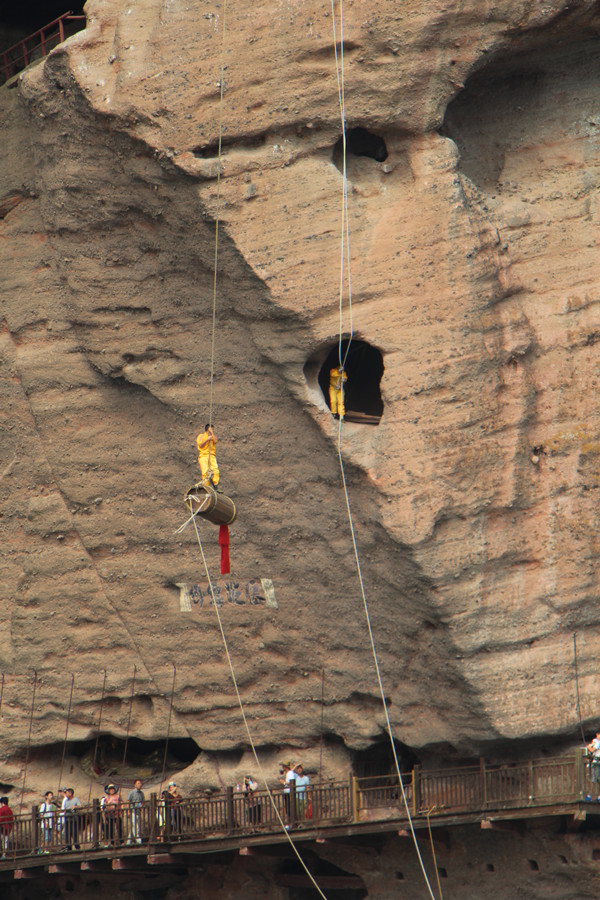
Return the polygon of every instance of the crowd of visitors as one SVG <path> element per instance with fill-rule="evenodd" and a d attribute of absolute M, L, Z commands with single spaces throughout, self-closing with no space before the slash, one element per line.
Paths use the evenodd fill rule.
<path fill-rule="evenodd" d="M 105 786 L 104 795 L 98 805 L 85 808 L 72 786 L 60 788 L 56 797 L 51 789 L 45 792 L 35 814 L 37 829 L 36 852 L 40 854 L 80 850 L 82 842 L 108 848 L 124 844 L 141 844 L 150 837 L 160 842 L 182 839 L 189 811 L 176 783 L 172 781 L 150 804 L 146 799 L 141 779 L 136 779 L 133 787 L 124 798 L 118 786 L 111 782 Z M 280 782 L 283 786 L 283 806 L 281 814 L 287 828 L 313 815 L 308 795 L 309 779 L 301 764 L 281 763 L 280 768 Z M 237 816 L 240 826 L 244 820 L 254 831 L 262 824 L 265 795 L 254 778 L 249 774 L 233 794 L 238 797 Z M 7 797 L 0 797 L 0 855 L 7 856 L 16 820 Z"/>

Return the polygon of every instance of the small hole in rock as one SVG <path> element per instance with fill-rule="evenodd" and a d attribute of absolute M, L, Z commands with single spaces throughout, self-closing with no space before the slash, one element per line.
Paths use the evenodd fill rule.
<path fill-rule="evenodd" d="M 384 139 L 378 135 L 372 133 L 362 127 L 356 127 L 346 131 L 346 151 L 347 163 L 349 156 L 369 158 L 381 163 L 386 160 L 388 156 L 387 146 Z M 332 157 L 333 162 L 339 170 L 343 172 L 343 137 L 340 137 L 334 146 Z"/>

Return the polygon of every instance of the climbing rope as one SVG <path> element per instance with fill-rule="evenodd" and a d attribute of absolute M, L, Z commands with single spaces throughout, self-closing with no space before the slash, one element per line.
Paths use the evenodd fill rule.
<path fill-rule="evenodd" d="M 32 729 L 34 709 L 35 699 L 37 687 L 37 671 L 34 671 L 34 675 L 32 699 L 29 722 L 25 762 L 22 786 L 19 803 L 19 816 L 22 811 L 23 800 L 29 759 Z M 16 841 L 15 843 L 15 855 L 16 853 Z"/>
<path fill-rule="evenodd" d="M 167 730 L 163 759 L 163 763 L 159 791 L 159 796 L 162 792 L 165 777 L 168 754 L 168 749 L 172 719 L 172 715 L 174 699 L 176 676 L 176 666 L 173 662 L 173 669 L 172 686 L 169 707 L 169 713 Z"/>
<path fill-rule="evenodd" d="M 176 666 L 173 662 L 173 671 L 171 692 L 169 704 L 169 712 L 168 721 L 160 783 L 158 792 L 157 811 L 158 815 L 153 818 L 152 824 L 148 838 L 147 845 L 149 849 L 154 839 L 155 829 L 158 824 L 161 828 L 166 825 L 167 817 L 170 813 L 168 805 L 162 795 L 167 763 L 170 734 L 172 719 L 172 714 L 174 707 L 174 700 L 176 677 Z M 163 841 L 163 835 L 159 833 L 159 840 Z M 162 817 L 162 825 L 158 820 Z M 191 735 L 188 728 L 188 733 Z"/>
<path fill-rule="evenodd" d="M 281 826 L 283 832 L 308 877 L 323 900 L 328 900 L 320 888 L 301 856 L 282 818 L 271 790 L 268 785 L 266 776 L 259 758 L 247 719 L 234 668 L 214 591 L 213 586 L 196 521 L 194 518 L 193 522 L 205 572 L 222 640 L 228 663 L 231 678 L 235 691 L 243 722 L 248 739 L 261 779 L 264 784 L 272 809 Z"/>
<path fill-rule="evenodd" d="M 217 177 L 217 190 L 215 224 L 214 267 L 213 286 L 211 353 L 210 387 L 209 392 L 209 424 L 212 428 L 213 418 L 214 374 L 215 348 L 216 318 L 218 267 L 218 257 L 220 210 L 220 199 L 222 154 L 223 109 L 225 61 L 226 17 L 227 0 L 223 0 L 222 15 L 222 36 L 221 57 L 219 118 Z M 209 470 L 210 468 L 210 441 L 209 443 Z"/>
<path fill-rule="evenodd" d="M 87 804 L 89 807 L 91 800 L 91 795 L 93 782 L 93 778 L 95 771 L 100 734 L 103 712 L 107 674 L 106 668 L 103 671 L 103 680 L 98 722 L 97 731 L 92 762 L 92 773 L 90 777 L 90 781 Z"/>
<path fill-rule="evenodd" d="M 202 512 L 212 497 L 208 494 L 207 495 L 198 509 L 172 534 L 176 535 L 180 534 L 194 518 Z"/>
<path fill-rule="evenodd" d="M 337 451 L 357 572 L 371 648 L 393 756 L 403 801 L 414 845 L 431 900 L 435 899 L 418 844 L 404 787 L 395 745 L 373 632 L 361 568 L 341 448 L 342 420 L 340 415 L 338 427 Z M 351 327 L 352 330 L 352 297 L 351 291 L 347 185 L 346 180 L 346 136 L 343 58 L 344 37 L 343 24 L 343 0 L 339 0 L 340 14 L 340 53 L 338 57 L 335 0 L 331 0 L 336 69 L 343 138 L 343 180 L 342 203 L 341 279 L 340 290 L 339 357 L 342 362 L 343 304 L 343 274 L 346 267 L 348 271 L 349 306 Z M 352 331 L 344 361 L 348 354 L 352 337 Z M 346 250 L 346 264 L 344 264 L 344 254 Z"/>
<path fill-rule="evenodd" d="M 57 794 L 57 798 L 62 784 L 63 774 L 68 736 L 72 707 L 72 703 L 74 688 L 74 680 L 75 682 L 74 673 L 71 676 L 71 684 L 67 718 L 62 753 Z"/>
<path fill-rule="evenodd" d="M 339 55 L 338 50 L 335 4 L 335 0 L 331 0 L 334 49 L 342 130 L 342 204 L 340 254 L 339 320 L 338 360 L 341 368 L 345 369 L 353 338 L 352 290 L 350 255 L 350 238 L 348 208 L 347 168 L 347 144 L 345 110 L 344 65 L 343 14 L 343 0 L 340 0 L 340 29 L 341 37 Z M 344 275 L 345 269 L 348 286 L 349 314 L 349 335 L 345 352 L 342 358 L 343 328 L 343 307 Z"/>
<path fill-rule="evenodd" d="M 132 714 L 133 704 L 135 692 L 136 676 L 137 669 L 134 664 L 132 686 L 130 697 L 129 711 L 124 748 L 121 771 L 121 782 L 123 781 L 125 769 L 128 744 Z"/>
<path fill-rule="evenodd" d="M 577 710 L 578 714 L 579 726 L 583 745 L 586 746 L 586 741 L 582 718 L 580 698 L 578 666 L 577 639 L 575 633 L 573 633 L 574 664 L 575 673 L 576 695 Z"/>
<path fill-rule="evenodd" d="M 439 869 L 437 865 L 437 860 L 430 821 L 430 814 L 437 808 L 434 805 L 431 809 L 427 810 L 426 816 L 431 849 L 436 877 L 440 900 L 443 900 L 443 894 L 440 880 Z"/>

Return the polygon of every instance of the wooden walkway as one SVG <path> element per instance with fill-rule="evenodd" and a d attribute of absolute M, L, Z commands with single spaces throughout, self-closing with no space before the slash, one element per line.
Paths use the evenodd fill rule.
<path fill-rule="evenodd" d="M 65 819 L 58 814 L 44 821 L 35 807 L 28 815 L 17 815 L 4 857 L 0 859 L 0 881 L 77 871 L 120 871 L 133 868 L 149 871 L 155 866 L 195 866 L 209 853 L 288 842 L 275 810 L 289 826 L 288 834 L 296 841 L 309 841 L 328 837 L 402 830 L 409 824 L 396 775 L 377 778 L 351 778 L 346 782 L 311 785 L 306 795 L 286 794 L 281 788 L 273 792 L 274 807 L 266 792 L 257 791 L 251 804 L 243 794 L 229 790 L 206 799 L 189 799 L 174 807 L 167 806 L 154 794 L 136 811 L 123 806 L 115 819 L 105 822 L 98 801 Z M 599 785 L 592 782 L 582 752 L 563 757 L 491 766 L 485 765 L 430 771 L 416 768 L 402 778 L 415 829 L 480 823 L 482 827 L 493 827 L 494 822 L 564 815 L 574 824 L 600 811 Z"/>

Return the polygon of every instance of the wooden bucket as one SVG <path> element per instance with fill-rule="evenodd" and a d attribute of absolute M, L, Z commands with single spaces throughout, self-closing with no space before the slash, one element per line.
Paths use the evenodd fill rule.
<path fill-rule="evenodd" d="M 234 522 L 237 512 L 234 502 L 224 494 L 216 492 L 212 486 L 200 483 L 196 483 L 185 495 L 185 502 L 191 513 L 216 525 L 228 525 Z"/>

